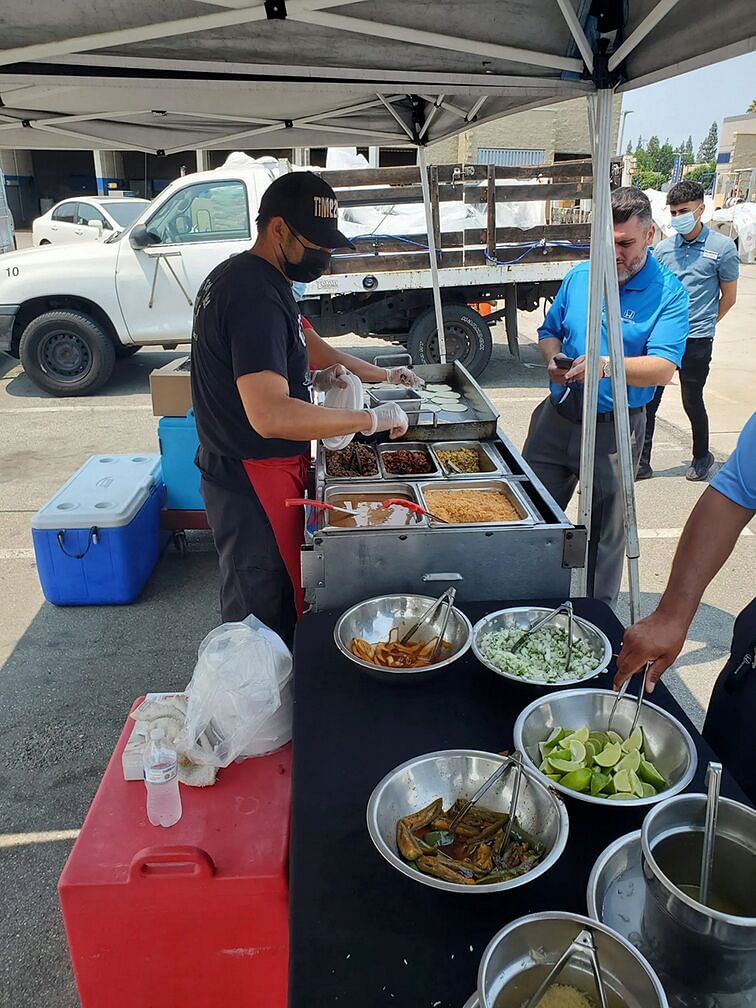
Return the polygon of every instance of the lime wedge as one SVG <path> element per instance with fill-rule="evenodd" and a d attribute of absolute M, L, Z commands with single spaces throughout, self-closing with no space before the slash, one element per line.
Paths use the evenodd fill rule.
<path fill-rule="evenodd" d="M 549 759 L 554 758 L 562 760 L 571 760 L 572 756 L 570 750 L 566 748 L 553 748 L 549 755 Z"/>
<path fill-rule="evenodd" d="M 641 759 L 640 767 L 637 772 L 641 781 L 651 785 L 658 791 L 666 788 L 667 782 L 651 762 L 645 759 Z"/>
<path fill-rule="evenodd" d="M 578 762 L 567 760 L 559 759 L 552 756 L 547 761 L 554 771 L 558 771 L 562 773 L 569 773 L 571 772 L 586 769 Z"/>
<path fill-rule="evenodd" d="M 582 764 L 585 762 L 586 754 L 586 748 L 584 743 L 578 740 L 573 737 L 567 744 L 570 754 L 571 760 L 578 764 Z"/>
<path fill-rule="evenodd" d="M 595 763 L 602 767 L 612 767 L 620 760 L 622 753 L 620 743 L 616 742 L 608 745 L 599 753 L 595 755 Z"/>
<path fill-rule="evenodd" d="M 589 740 L 585 742 L 585 750 L 586 754 L 585 759 L 588 765 L 592 764 L 597 753 L 602 747 L 598 746 L 597 743 L 589 739 Z"/>
<path fill-rule="evenodd" d="M 583 743 L 589 739 L 589 730 L 587 726 L 581 728 L 564 737 L 563 742 L 567 744 L 574 739 Z"/>
<path fill-rule="evenodd" d="M 609 800 L 626 801 L 631 800 L 635 800 L 637 796 L 632 793 L 628 792 L 617 792 L 613 794 L 608 796 Z"/>
<path fill-rule="evenodd" d="M 538 745 L 539 751 L 542 757 L 545 758 L 556 748 L 556 744 L 550 744 L 547 742 L 540 742 Z"/>
<path fill-rule="evenodd" d="M 611 781 L 609 774 L 604 773 L 594 767 L 592 774 L 590 784 L 590 792 L 592 796 L 597 796 L 608 786 Z"/>
<path fill-rule="evenodd" d="M 654 797 L 657 793 L 656 789 L 651 785 L 645 782 L 641 782 L 641 786 L 643 790 L 643 794 L 642 797 L 646 798 L 650 797 Z"/>
<path fill-rule="evenodd" d="M 546 775 L 549 779 L 558 783 L 562 780 L 562 775 L 560 774 L 546 773 Z"/>
<path fill-rule="evenodd" d="M 592 775 L 592 771 L 587 768 L 580 768 L 567 773 L 561 780 L 561 785 L 575 791 L 582 792 L 587 789 L 591 781 Z"/>
<path fill-rule="evenodd" d="M 540 772 L 547 774 L 551 772 L 551 767 L 547 757 L 541 763 L 538 768 Z"/>
<path fill-rule="evenodd" d="M 626 770 L 619 770 L 614 776 L 613 781 L 616 793 L 628 793 L 633 791 L 631 776 L 632 771 Z"/>
<path fill-rule="evenodd" d="M 570 729 L 559 727 L 555 727 L 546 740 L 546 744 L 554 745 L 571 733 Z"/>
<path fill-rule="evenodd" d="M 638 797 L 640 798 L 644 797 L 643 789 L 643 785 L 636 772 L 631 770 L 629 773 L 631 786 L 630 790 Z"/>
<path fill-rule="evenodd" d="M 636 728 L 634 732 L 622 743 L 622 749 L 626 752 L 637 751 L 641 749 L 643 744 L 643 734 L 641 728 Z"/>
<path fill-rule="evenodd" d="M 618 733 L 611 730 L 607 730 L 606 735 L 610 743 L 617 743 L 621 745 L 624 740 Z"/>
<path fill-rule="evenodd" d="M 616 765 L 616 771 L 626 770 L 636 772 L 638 771 L 641 761 L 640 751 L 636 750 L 632 750 L 622 757 Z"/>
<path fill-rule="evenodd" d="M 609 740 L 605 732 L 590 732 L 589 736 L 589 740 L 593 742 L 597 745 L 597 752 L 602 749 L 608 744 Z"/>

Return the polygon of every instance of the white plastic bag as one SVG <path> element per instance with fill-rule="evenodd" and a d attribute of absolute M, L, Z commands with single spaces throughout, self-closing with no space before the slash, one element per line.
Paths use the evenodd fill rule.
<path fill-rule="evenodd" d="M 260 743 L 268 744 L 271 720 L 275 718 L 282 706 L 282 687 L 291 677 L 292 662 L 290 653 L 279 637 L 252 615 L 242 622 L 224 624 L 210 632 L 200 645 L 196 667 L 186 691 L 189 697 L 184 731 L 177 743 L 177 748 L 195 763 L 224 768 L 241 756 L 260 753 Z M 284 727 L 278 717 L 275 722 L 277 736 Z"/>

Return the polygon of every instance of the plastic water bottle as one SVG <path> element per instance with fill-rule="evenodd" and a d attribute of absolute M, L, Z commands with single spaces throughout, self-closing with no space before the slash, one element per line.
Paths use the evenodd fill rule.
<path fill-rule="evenodd" d="M 151 825 L 169 827 L 180 821 L 182 809 L 178 778 L 176 751 L 166 738 L 164 728 L 152 729 L 144 754 L 144 776 L 147 793 L 147 815 Z"/>

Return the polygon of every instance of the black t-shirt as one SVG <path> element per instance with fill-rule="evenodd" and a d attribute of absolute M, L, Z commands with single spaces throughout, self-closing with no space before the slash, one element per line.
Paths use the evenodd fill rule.
<path fill-rule="evenodd" d="M 197 294 L 193 321 L 191 376 L 193 406 L 200 444 L 197 460 L 200 468 L 207 477 L 235 489 L 248 484 L 240 464 L 240 460 L 296 456 L 309 453 L 309 442 L 262 438 L 248 421 L 236 384 L 237 379 L 246 374 L 272 371 L 287 379 L 290 397 L 310 402 L 310 392 L 306 382 L 308 358 L 297 305 L 292 295 L 290 284 L 280 272 L 260 257 L 247 252 L 223 262 L 210 273 Z"/>

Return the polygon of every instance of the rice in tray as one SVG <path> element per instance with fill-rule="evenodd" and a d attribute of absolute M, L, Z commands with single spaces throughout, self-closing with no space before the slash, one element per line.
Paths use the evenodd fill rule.
<path fill-rule="evenodd" d="M 522 514 L 505 493 L 499 490 L 486 490 L 472 489 L 451 491 L 445 490 L 425 490 L 424 495 L 429 511 L 452 524 L 471 523 L 513 522 L 521 520 Z"/>

